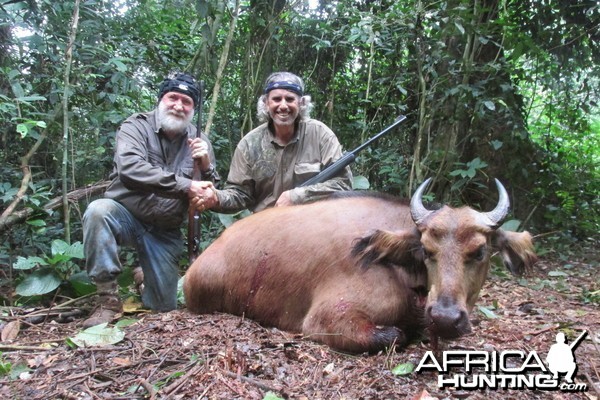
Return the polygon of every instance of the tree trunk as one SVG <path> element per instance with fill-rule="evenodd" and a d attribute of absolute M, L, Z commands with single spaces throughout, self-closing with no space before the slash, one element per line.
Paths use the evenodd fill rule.
<path fill-rule="evenodd" d="M 70 73 L 72 61 L 73 47 L 75 43 L 76 36 L 79 18 L 79 7 L 80 1 L 76 0 L 74 6 L 73 16 L 70 34 L 65 56 L 64 86 L 63 99 L 63 151 L 62 174 L 62 189 L 64 194 L 68 192 L 67 184 L 68 166 L 69 128 L 69 107 Z M 65 242 L 70 244 L 70 216 L 68 200 L 65 194 L 63 199 L 63 213 L 65 232 Z"/>

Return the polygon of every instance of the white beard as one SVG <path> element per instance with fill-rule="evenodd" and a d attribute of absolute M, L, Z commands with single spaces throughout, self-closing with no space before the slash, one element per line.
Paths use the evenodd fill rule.
<path fill-rule="evenodd" d="M 173 111 L 168 110 L 166 105 L 161 102 L 158 106 L 158 119 L 161 127 L 164 131 L 169 132 L 183 132 L 189 125 L 193 117 L 193 112 L 186 116 L 183 112 L 177 113 Z"/>

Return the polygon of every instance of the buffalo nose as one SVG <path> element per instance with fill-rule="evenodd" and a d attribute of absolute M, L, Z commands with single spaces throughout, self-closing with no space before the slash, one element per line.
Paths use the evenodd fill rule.
<path fill-rule="evenodd" d="M 430 328 L 434 330 L 437 335 L 447 338 L 454 338 L 470 332 L 471 330 L 471 326 L 468 318 L 468 314 L 448 298 L 442 298 L 428 309 L 428 316 L 431 323 Z"/>

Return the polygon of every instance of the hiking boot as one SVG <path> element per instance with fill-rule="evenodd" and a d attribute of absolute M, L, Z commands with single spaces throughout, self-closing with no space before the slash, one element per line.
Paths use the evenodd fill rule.
<path fill-rule="evenodd" d="M 123 313 L 123 305 L 118 295 L 118 286 L 116 281 L 96 283 L 98 296 L 96 300 L 96 305 L 91 314 L 82 324 L 83 328 L 87 328 L 104 323 L 109 323 L 118 318 Z"/>

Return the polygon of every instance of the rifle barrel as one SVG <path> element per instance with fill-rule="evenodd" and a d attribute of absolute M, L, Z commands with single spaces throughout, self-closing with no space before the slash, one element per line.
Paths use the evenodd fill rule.
<path fill-rule="evenodd" d="M 569 345 L 570 348 L 573 349 L 577 346 L 582 339 L 587 335 L 588 331 L 586 330 L 582 332 L 578 338 Z"/>
<path fill-rule="evenodd" d="M 359 152 L 376 140 L 387 133 L 390 130 L 394 128 L 399 124 L 404 121 L 407 117 L 403 115 L 400 115 L 394 122 L 379 133 L 354 149 L 351 153 L 355 153 L 355 154 Z"/>
<path fill-rule="evenodd" d="M 304 187 L 323 182 L 330 179 L 335 176 L 344 168 L 355 161 L 357 153 L 388 132 L 406 119 L 406 116 L 400 115 L 392 124 L 353 150 L 344 154 L 341 158 L 328 166 L 316 175 L 299 185 L 299 187 Z"/>

